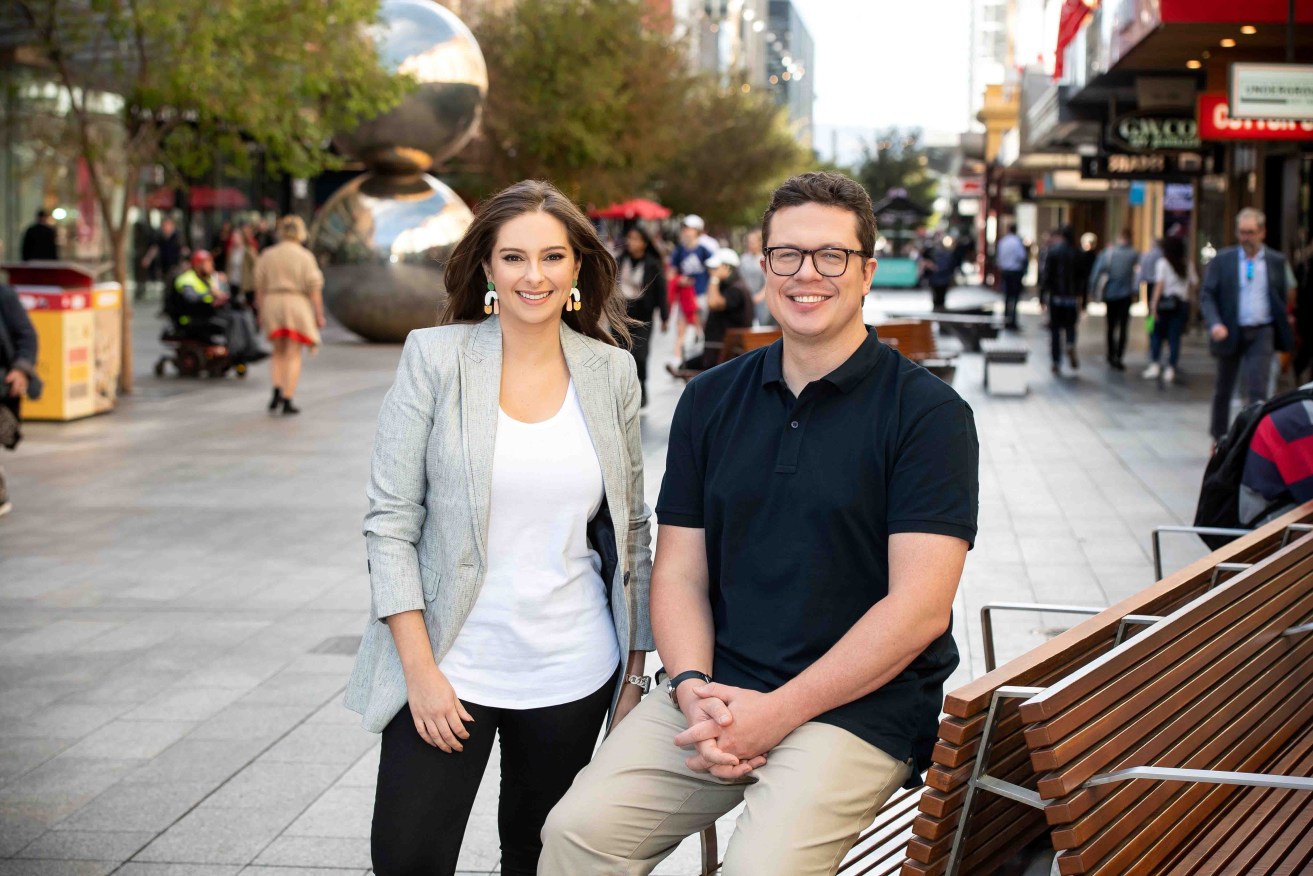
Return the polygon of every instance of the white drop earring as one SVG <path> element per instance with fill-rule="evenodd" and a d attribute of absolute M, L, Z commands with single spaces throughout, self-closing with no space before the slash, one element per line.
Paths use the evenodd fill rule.
<path fill-rule="evenodd" d="M 485 295 L 484 308 L 485 315 L 499 315 L 500 311 L 499 306 L 499 298 L 493 282 L 489 279 L 487 282 L 487 291 Z"/>

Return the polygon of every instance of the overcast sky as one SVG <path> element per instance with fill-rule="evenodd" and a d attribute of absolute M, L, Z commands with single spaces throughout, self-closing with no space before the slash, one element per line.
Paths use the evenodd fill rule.
<path fill-rule="evenodd" d="M 968 52 L 969 6 L 967 0 L 793 0 L 815 43 L 815 133 L 814 144 L 823 156 L 830 157 L 833 131 L 837 136 L 840 161 L 849 160 L 857 153 L 859 137 L 887 125 L 920 126 L 930 133 L 954 134 L 966 129 L 968 106 Z"/>

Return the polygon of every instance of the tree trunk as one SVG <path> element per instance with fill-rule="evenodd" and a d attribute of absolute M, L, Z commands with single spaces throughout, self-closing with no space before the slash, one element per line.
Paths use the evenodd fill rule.
<path fill-rule="evenodd" d="M 133 390 L 132 310 L 133 302 L 128 285 L 128 227 L 124 224 L 110 230 L 113 252 L 113 273 L 115 281 L 120 285 L 122 292 L 120 373 L 118 383 L 118 389 L 121 394 L 130 394 Z"/>

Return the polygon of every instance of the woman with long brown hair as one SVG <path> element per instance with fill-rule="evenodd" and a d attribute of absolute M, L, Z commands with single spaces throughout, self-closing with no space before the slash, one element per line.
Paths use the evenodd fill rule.
<path fill-rule="evenodd" d="M 364 526 L 371 574 L 372 612 L 345 699 L 367 728 L 383 735 L 372 835 L 373 863 L 376 874 L 453 874 L 468 817 L 496 736 L 502 754 L 499 817 L 503 874 L 534 874 L 545 817 L 589 759 L 608 710 L 613 725 L 640 700 L 645 652 L 654 648 L 648 619 L 649 513 L 644 503 L 639 418 L 640 390 L 632 357 L 615 343 L 628 341 L 628 326 L 613 259 L 581 211 L 549 183 L 526 180 L 486 200 L 446 266 L 448 299 L 438 327 L 411 332 L 379 418 Z"/>

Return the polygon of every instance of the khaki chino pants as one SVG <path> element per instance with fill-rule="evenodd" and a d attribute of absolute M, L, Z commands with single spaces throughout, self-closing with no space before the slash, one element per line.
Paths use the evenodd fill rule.
<path fill-rule="evenodd" d="M 879 809 L 906 780 L 910 767 L 847 731 L 828 724 L 810 722 L 796 729 L 768 754 L 768 762 L 743 779 L 729 783 L 689 769 L 683 761 L 691 753 L 674 746 L 673 738 L 687 727 L 684 715 L 660 692 L 647 696 L 615 729 L 549 816 L 544 828 L 538 876 L 638 876 L 650 873 L 686 837 L 701 831 L 742 802 L 746 804 L 728 844 L 722 873 L 728 876 L 824 876 L 834 873 L 862 829 L 870 825 Z"/>

